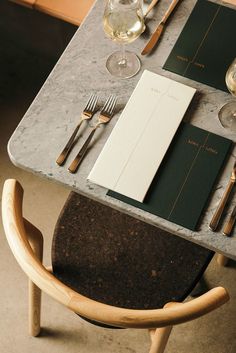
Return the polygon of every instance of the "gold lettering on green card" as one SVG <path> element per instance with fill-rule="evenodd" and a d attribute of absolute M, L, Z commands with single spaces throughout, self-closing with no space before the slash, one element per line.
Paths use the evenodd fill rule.
<path fill-rule="evenodd" d="M 205 65 L 197 62 L 194 62 L 194 65 L 200 68 L 204 69 L 205 67 Z"/>
<path fill-rule="evenodd" d="M 187 143 L 196 147 L 199 147 L 199 143 L 191 139 L 189 139 L 188 138 Z"/>
<path fill-rule="evenodd" d="M 206 146 L 205 149 L 207 152 L 214 154 L 218 154 L 218 151 L 211 147 Z"/>
<path fill-rule="evenodd" d="M 177 59 L 182 60 L 180 61 L 188 62 L 189 61 L 187 57 L 182 57 L 184 56 L 177 55 Z"/>

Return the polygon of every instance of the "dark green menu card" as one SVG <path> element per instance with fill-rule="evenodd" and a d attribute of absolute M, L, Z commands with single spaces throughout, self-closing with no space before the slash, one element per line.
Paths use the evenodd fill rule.
<path fill-rule="evenodd" d="M 204 0 L 198 0 L 171 52 L 163 68 L 194 80 L 214 87 L 220 89 L 227 91 L 225 80 L 225 74 L 228 67 L 236 56 L 236 41 L 235 37 L 236 33 L 236 10 L 225 7 L 225 6 Z"/>
<path fill-rule="evenodd" d="M 108 195 L 118 199 L 192 230 L 196 230 L 200 217 L 207 202 L 215 181 L 222 167 L 226 157 L 231 147 L 232 141 L 220 136 L 186 123 L 182 123 L 179 128 L 158 170 L 148 191 L 143 203 L 134 200 L 109 190 Z"/>

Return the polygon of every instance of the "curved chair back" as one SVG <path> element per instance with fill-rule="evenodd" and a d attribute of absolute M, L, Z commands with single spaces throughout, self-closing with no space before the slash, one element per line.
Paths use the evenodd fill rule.
<path fill-rule="evenodd" d="M 30 237 L 37 237 L 39 243 L 43 242 L 41 234 L 36 228 L 23 218 L 22 213 L 23 191 L 22 187 L 16 180 L 10 179 L 5 182 L 3 191 L 2 206 L 2 215 L 4 228 L 9 245 L 14 255 L 20 266 L 32 282 L 38 286 L 43 291 L 67 307 L 71 310 L 88 319 L 113 326 L 127 328 L 154 328 L 170 326 L 186 322 L 190 320 L 195 319 L 214 310 L 229 300 L 229 296 L 226 290 L 221 287 L 214 288 L 203 295 L 195 299 L 180 305 L 168 305 L 164 309 L 142 310 L 125 309 L 104 304 L 90 299 L 76 292 L 61 282 L 50 273 L 42 264 L 40 258 L 35 252 L 30 242 Z"/>

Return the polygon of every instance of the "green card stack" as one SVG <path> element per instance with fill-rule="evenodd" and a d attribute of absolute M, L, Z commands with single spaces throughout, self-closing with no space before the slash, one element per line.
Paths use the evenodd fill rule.
<path fill-rule="evenodd" d="M 236 41 L 235 37 L 236 11 L 225 6 L 204 0 L 198 0 L 167 60 L 163 68 L 194 80 L 222 90 L 227 91 L 225 80 L 225 74 L 228 67 L 236 56 Z"/>
<path fill-rule="evenodd" d="M 209 198 L 210 194 L 232 144 L 232 141 L 220 136 L 186 123 L 182 123 L 176 134 L 160 167 L 157 172 L 145 198 L 143 203 L 134 200 L 119 194 L 112 191 L 107 192 L 109 195 L 130 204 L 192 230 L 196 230 L 201 216 Z"/>

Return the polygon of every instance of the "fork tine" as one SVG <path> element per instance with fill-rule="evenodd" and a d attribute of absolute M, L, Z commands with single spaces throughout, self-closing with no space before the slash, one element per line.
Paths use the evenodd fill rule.
<path fill-rule="evenodd" d="M 117 101 L 117 98 L 118 97 L 114 96 L 111 106 L 109 108 L 109 114 L 113 114 L 115 106 Z"/>
<path fill-rule="evenodd" d="M 94 99 L 92 100 L 90 110 L 93 111 L 94 111 L 98 100 L 98 97 L 95 93 L 94 95 Z"/>
<path fill-rule="evenodd" d="M 86 106 L 85 106 L 84 110 L 90 110 L 90 107 L 96 97 L 96 95 L 94 94 L 92 94 L 87 102 Z"/>
<path fill-rule="evenodd" d="M 115 97 L 116 96 L 112 95 L 106 110 L 109 114 L 112 105 L 115 98 Z"/>
<path fill-rule="evenodd" d="M 117 99 L 115 95 L 113 95 L 106 110 L 106 113 L 110 115 L 111 115 L 115 106 Z"/>
<path fill-rule="evenodd" d="M 88 110 L 92 100 L 94 96 L 93 93 L 89 98 L 84 109 L 84 110 Z"/>
<path fill-rule="evenodd" d="M 95 110 L 97 103 L 98 100 L 98 96 L 96 95 L 94 95 L 94 97 L 92 101 L 91 102 L 90 106 L 88 110 L 92 112 Z"/>
<path fill-rule="evenodd" d="M 108 105 L 109 107 L 110 102 L 112 99 L 113 95 L 110 95 L 106 101 L 102 109 L 102 112 L 107 111 Z"/>

